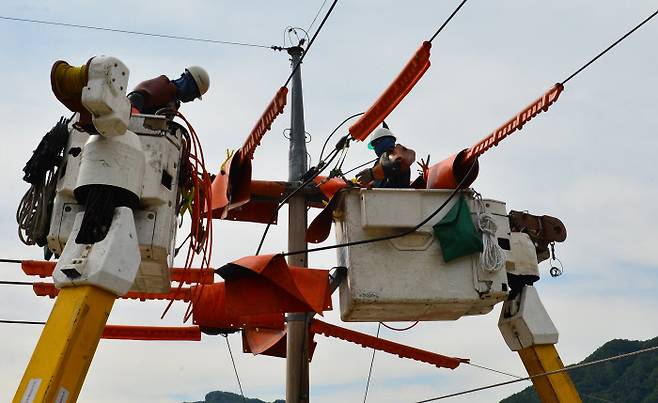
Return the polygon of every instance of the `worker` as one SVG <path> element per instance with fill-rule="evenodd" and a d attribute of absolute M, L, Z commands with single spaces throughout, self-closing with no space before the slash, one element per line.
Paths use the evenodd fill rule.
<path fill-rule="evenodd" d="M 415 160 L 415 153 L 414 151 L 396 143 L 396 137 L 384 122 L 383 127 L 379 128 L 372 133 L 370 137 L 368 147 L 376 152 L 378 159 L 374 166 L 359 172 L 356 176 L 357 182 L 364 186 L 370 186 L 376 188 L 409 188 L 411 171 L 410 167 Z"/>
<path fill-rule="evenodd" d="M 208 73 L 202 67 L 196 66 L 189 66 L 185 71 L 180 78 L 173 80 L 164 75 L 145 81 L 137 85 L 133 91 L 127 95 L 133 107 L 142 113 L 152 114 L 163 108 L 168 108 L 173 110 L 177 110 L 181 102 L 190 102 L 206 93 L 210 85 Z"/>

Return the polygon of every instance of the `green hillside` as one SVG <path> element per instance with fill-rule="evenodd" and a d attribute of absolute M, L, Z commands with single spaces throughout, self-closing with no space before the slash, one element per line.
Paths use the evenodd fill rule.
<path fill-rule="evenodd" d="M 240 395 L 228 392 L 214 391 L 209 393 L 205 395 L 205 400 L 201 401 L 191 402 L 184 402 L 187 403 L 270 403 L 259 399 L 249 398 L 244 398 Z M 285 400 L 276 400 L 272 403 L 285 403 Z"/>
<path fill-rule="evenodd" d="M 570 372 L 583 401 L 589 403 L 611 402 L 620 403 L 658 403 L 658 351 L 624 358 L 588 367 L 576 369 Z M 651 347 L 658 346 L 658 337 L 645 341 L 635 341 L 616 339 L 606 343 L 582 362 L 588 362 Z M 499 403 L 536 403 L 540 402 L 533 388 L 529 387 L 503 400 Z"/>

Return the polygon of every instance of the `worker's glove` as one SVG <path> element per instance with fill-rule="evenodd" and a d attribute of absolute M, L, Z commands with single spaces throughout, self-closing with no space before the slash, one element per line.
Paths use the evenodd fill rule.
<path fill-rule="evenodd" d="M 426 160 L 425 160 L 421 158 L 420 162 L 416 162 L 419 166 L 418 172 L 423 178 L 427 179 L 427 176 L 429 172 L 429 169 L 430 155 L 428 155 Z"/>
<path fill-rule="evenodd" d="M 357 181 L 360 185 L 365 186 L 372 182 L 374 179 L 374 175 L 373 170 L 372 168 L 368 168 L 361 171 L 356 175 L 356 179 Z"/>

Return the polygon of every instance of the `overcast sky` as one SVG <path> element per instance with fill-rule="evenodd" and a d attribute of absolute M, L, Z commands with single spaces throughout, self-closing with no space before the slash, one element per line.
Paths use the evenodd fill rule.
<path fill-rule="evenodd" d="M 538 290 L 561 335 L 558 348 L 565 363 L 579 362 L 601 344 L 613 338 L 644 339 L 658 336 L 658 256 L 656 252 L 657 182 L 658 21 L 653 21 L 569 83 L 557 103 L 481 159 L 481 174 L 473 186 L 486 197 L 507 201 L 508 208 L 561 217 L 568 230 L 568 239 L 555 249 L 565 268 L 563 277 L 551 278 L 544 262 Z M 387 120 L 401 143 L 437 161 L 479 140 L 658 8 L 656 1 L 568 0 L 470 0 L 434 42 L 429 72 Z M 49 74 L 52 63 L 60 58 L 78 66 L 94 55 L 106 54 L 122 59 L 130 69 L 130 85 L 161 74 L 176 78 L 188 64 L 203 65 L 211 75 L 211 88 L 202 101 L 184 105 L 182 110 L 199 133 L 210 169 L 217 171 L 227 149 L 239 146 L 289 72 L 288 55 L 267 49 L 226 46 L 39 25 L 0 20 L 3 94 L 0 107 L 4 145 L 0 226 L 3 258 L 40 258 L 40 249 L 24 247 L 17 238 L 14 211 L 27 186 L 20 172 L 40 138 L 67 111 L 50 92 Z M 428 38 L 454 8 L 458 1 L 344 1 L 339 2 L 303 64 L 306 128 L 313 138 L 308 148 L 315 164 L 323 139 L 343 118 L 366 109 L 391 81 L 424 39 Z M 285 26 L 308 27 L 323 1 L 237 2 L 233 1 L 135 2 L 40 1 L 4 0 L 0 15 L 111 27 L 121 29 L 283 46 Z M 204 336 L 202 343 L 101 341 L 80 396 L 82 402 L 178 402 L 201 399 L 211 390 L 238 391 L 224 338 Z M 516 354 L 509 351 L 496 326 L 500 304 L 490 314 L 447 322 L 424 323 L 402 334 L 382 329 L 382 337 L 521 375 L 525 372 Z M 368 402 L 410 402 L 510 379 L 466 365 L 451 371 L 377 352 Z M 311 369 L 311 395 L 313 402 L 362 402 L 371 351 L 355 345 L 320 336 Z M 38 326 L 0 325 L 0 401 L 10 401 L 42 329 Z M 285 397 L 285 360 L 242 354 L 240 337 L 229 336 L 246 395 L 268 400 Z M 254 253 L 263 225 L 219 222 L 215 223 L 214 267 Z M 287 142 L 282 135 L 290 120 L 289 109 L 275 123 L 254 156 L 254 179 L 287 179 Z M 54 301 L 35 297 L 29 287 L 0 287 L 0 319 L 45 320 Z M 183 305 L 159 320 L 165 302 L 117 301 L 108 323 L 180 325 Z M 527 386 L 521 383 L 450 400 L 457 402 L 493 402 Z M 285 249 L 285 225 L 272 230 L 263 250 L 273 252 Z M 373 157 L 361 142 L 352 146 L 345 167 L 352 167 Z M 311 255 L 310 267 L 327 268 L 334 266 L 335 251 Z M 2 264 L 2 279 L 26 280 L 17 266 Z M 376 323 L 343 325 L 374 334 Z M 327 314 L 328 321 L 338 323 L 338 299 L 333 300 L 336 310 Z"/>

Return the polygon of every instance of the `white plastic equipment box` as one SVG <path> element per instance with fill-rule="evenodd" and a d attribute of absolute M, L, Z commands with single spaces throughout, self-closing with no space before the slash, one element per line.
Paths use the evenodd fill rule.
<path fill-rule="evenodd" d="M 404 321 L 427 320 L 455 320 L 465 315 L 475 315 L 489 313 L 495 304 L 505 299 L 508 293 L 507 279 L 505 267 L 494 273 L 487 272 L 479 266 L 479 253 L 455 259 L 445 264 L 439 243 L 433 233 L 432 226 L 443 218 L 460 198 L 457 194 L 439 213 L 417 231 L 399 238 L 337 249 L 339 265 L 347 267 L 347 279 L 340 284 L 340 300 L 341 318 L 345 321 Z M 347 192 L 341 204 L 335 213 L 337 242 L 341 243 L 373 238 L 396 233 L 414 227 L 435 211 L 452 194 L 450 190 L 374 189 L 354 189 Z M 493 214 L 497 229 L 496 237 L 504 240 L 500 243 L 509 245 L 510 231 L 504 202 L 484 199 L 482 204 L 486 212 Z M 471 191 L 461 191 L 465 196 L 475 223 L 476 203 Z"/>

